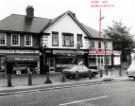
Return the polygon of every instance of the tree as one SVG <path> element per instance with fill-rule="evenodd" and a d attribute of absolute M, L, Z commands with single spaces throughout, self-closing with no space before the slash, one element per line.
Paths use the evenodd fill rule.
<path fill-rule="evenodd" d="M 133 50 L 135 46 L 135 40 L 133 39 L 134 35 L 131 35 L 130 32 L 130 28 L 127 27 L 120 22 L 113 21 L 113 25 L 112 26 L 108 26 L 108 28 L 104 30 L 105 35 L 107 35 L 112 38 L 113 44 L 113 48 L 114 50 L 118 50 L 122 51 L 122 55 L 124 55 L 122 58 L 123 62 L 125 60 L 127 60 L 127 58 L 123 58 L 129 56 Z"/>

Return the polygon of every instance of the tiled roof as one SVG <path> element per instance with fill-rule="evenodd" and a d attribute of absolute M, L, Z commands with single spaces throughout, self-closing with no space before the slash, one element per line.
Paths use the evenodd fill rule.
<path fill-rule="evenodd" d="M 50 19 L 36 17 L 32 18 L 26 17 L 28 16 L 22 15 L 13 14 L 4 19 L 0 21 L 0 30 L 5 31 L 14 31 L 25 32 L 40 33 L 40 32 L 43 28 L 45 26 L 50 22 Z"/>
<path fill-rule="evenodd" d="M 64 13 L 53 19 L 51 19 L 36 17 L 30 18 L 24 15 L 21 15 L 13 14 L 4 19 L 0 21 L 0 31 L 14 31 L 23 32 L 38 33 L 42 32 L 46 30 L 46 28 L 50 27 L 52 25 L 60 19 L 66 14 L 69 14 L 73 19 L 80 27 L 88 36 L 89 37 L 95 38 L 99 38 L 99 32 L 88 26 L 79 22 L 75 16 L 74 18 L 74 15 L 72 11 L 68 11 Z M 107 39 L 110 37 L 106 37 Z"/>
<path fill-rule="evenodd" d="M 85 29 L 89 32 L 93 39 L 94 38 L 99 38 L 99 32 L 96 30 L 86 25 L 81 23 Z M 110 39 L 110 37 L 108 36 L 106 36 L 106 39 Z M 103 38 L 105 36 L 101 35 L 100 38 Z"/>

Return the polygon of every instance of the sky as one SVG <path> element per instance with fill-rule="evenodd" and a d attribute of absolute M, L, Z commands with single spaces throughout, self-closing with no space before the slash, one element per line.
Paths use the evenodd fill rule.
<path fill-rule="evenodd" d="M 34 8 L 34 15 L 38 17 L 48 18 L 51 19 L 56 17 L 65 12 L 69 10 L 74 12 L 75 13 L 78 20 L 83 23 L 97 30 L 99 30 L 99 24 L 100 8 L 101 10 L 101 15 L 104 16 L 104 19 L 102 19 L 102 24 L 101 22 L 102 28 L 102 29 L 106 29 L 108 25 L 109 26 L 112 26 L 112 21 L 117 21 L 117 22 L 121 21 L 123 24 L 129 28 L 130 28 L 130 33 L 135 35 L 135 14 L 134 12 L 135 8 L 134 3 L 135 5 L 135 0 L 105 0 L 104 1 L 107 1 L 108 4 L 113 4 L 114 6 L 115 7 L 93 8 L 91 7 L 92 3 L 93 0 L 0 0 L 0 20 L 3 19 L 11 14 L 18 14 L 25 15 L 26 13 L 26 8 L 28 5 L 32 5 Z M 103 1 L 103 0 L 95 0 L 96 1 Z"/>

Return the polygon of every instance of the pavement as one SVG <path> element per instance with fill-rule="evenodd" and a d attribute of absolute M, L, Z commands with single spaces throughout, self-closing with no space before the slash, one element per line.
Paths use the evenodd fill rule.
<path fill-rule="evenodd" d="M 91 79 L 87 78 L 80 78 L 79 80 L 71 79 L 66 79 L 65 82 L 62 82 L 62 77 L 61 73 L 57 72 L 51 72 L 50 75 L 50 80 L 53 82 L 49 84 L 45 84 L 46 79 L 46 75 L 32 75 L 32 85 L 28 85 L 28 75 L 18 75 L 20 76 L 14 75 L 12 77 L 12 87 L 8 87 L 7 84 L 7 76 L 5 75 L 1 75 L 0 78 L 0 96 L 2 96 L 14 94 L 25 93 L 41 91 L 50 90 L 66 88 L 81 86 L 84 86 L 97 84 L 101 84 L 106 81 L 120 81 L 127 80 L 128 78 L 125 73 L 125 70 L 122 70 L 122 76 L 119 76 L 119 70 L 112 71 L 111 70 L 107 76 L 106 77 L 105 72 L 103 72 L 103 76 L 101 79 L 100 74 Z"/>

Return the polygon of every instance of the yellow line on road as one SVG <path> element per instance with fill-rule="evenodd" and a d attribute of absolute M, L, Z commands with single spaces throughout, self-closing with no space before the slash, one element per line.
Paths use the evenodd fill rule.
<path fill-rule="evenodd" d="M 67 105 L 72 104 L 83 102 L 95 100 L 101 99 L 108 98 L 107 94 L 106 96 L 103 96 L 92 98 L 81 100 L 79 100 L 71 102 L 60 104 L 59 105 L 59 106 L 63 106 Z"/>

